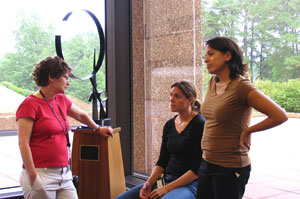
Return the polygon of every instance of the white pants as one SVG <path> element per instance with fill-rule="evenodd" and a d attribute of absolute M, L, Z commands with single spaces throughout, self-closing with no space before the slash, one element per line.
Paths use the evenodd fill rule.
<path fill-rule="evenodd" d="M 31 186 L 28 173 L 25 168 L 21 173 L 20 180 L 20 184 L 24 193 L 24 198 L 27 199 L 78 199 L 77 193 L 72 181 L 72 174 L 69 167 L 54 167 L 52 168 L 36 168 L 37 176 L 34 182 L 33 186 Z"/>

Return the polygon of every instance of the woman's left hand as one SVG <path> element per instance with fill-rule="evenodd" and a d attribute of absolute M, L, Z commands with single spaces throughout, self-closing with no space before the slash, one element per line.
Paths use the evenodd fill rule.
<path fill-rule="evenodd" d="M 165 187 L 165 186 L 158 188 L 152 191 L 149 196 L 150 199 L 155 199 L 160 198 L 166 194 L 168 193 L 168 191 Z"/>
<path fill-rule="evenodd" d="M 246 131 L 245 129 L 241 134 L 240 139 L 240 144 L 239 142 L 240 149 L 243 145 L 248 148 L 248 150 L 250 150 L 251 142 L 251 133 Z"/>

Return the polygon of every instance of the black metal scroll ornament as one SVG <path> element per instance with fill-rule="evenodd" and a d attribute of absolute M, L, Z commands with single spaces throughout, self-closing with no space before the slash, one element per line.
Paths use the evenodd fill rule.
<path fill-rule="evenodd" d="M 98 32 L 99 39 L 100 45 L 100 50 L 98 59 L 96 64 L 95 55 L 95 50 L 94 53 L 93 70 L 90 74 L 83 78 L 79 78 L 74 75 L 75 74 L 70 74 L 70 77 L 76 80 L 85 80 L 89 79 L 93 87 L 93 91 L 90 97 L 89 96 L 89 101 L 93 101 L 93 119 L 98 123 L 103 124 L 103 121 L 107 120 L 107 115 L 102 104 L 103 100 L 101 100 L 100 95 L 104 92 L 102 91 L 98 92 L 97 90 L 96 79 L 96 74 L 99 70 L 102 64 L 104 56 L 105 50 L 105 42 L 104 35 L 102 27 L 100 23 L 96 17 L 92 12 L 83 9 L 83 11 L 87 13 L 93 20 L 96 25 Z M 55 38 L 55 43 L 57 56 L 62 57 L 60 58 L 64 59 L 62 51 L 61 42 L 61 35 L 56 35 Z M 63 21 L 67 21 L 70 16 L 73 12 L 69 12 L 63 19 Z M 98 112 L 98 108 L 97 100 L 99 101 L 100 105 L 100 120 L 99 122 Z"/>

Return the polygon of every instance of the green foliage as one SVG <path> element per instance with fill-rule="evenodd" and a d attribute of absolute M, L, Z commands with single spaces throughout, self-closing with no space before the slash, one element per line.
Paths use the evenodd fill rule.
<path fill-rule="evenodd" d="M 255 84 L 259 90 L 260 90 L 272 99 L 288 112 L 293 112 L 300 113 L 300 79 L 291 79 L 287 82 L 281 82 L 283 83 L 277 82 L 273 82 L 269 80 L 261 81 L 256 81 Z"/>
<path fill-rule="evenodd" d="M 64 56 L 66 61 L 72 66 L 73 73 L 76 77 L 83 78 L 90 74 L 93 70 L 94 50 L 96 55 L 96 60 L 97 62 L 100 46 L 96 44 L 99 43 L 97 36 L 90 32 L 85 33 L 87 34 L 80 34 L 68 41 L 62 43 L 64 49 L 67 49 Z M 90 95 L 93 89 L 89 79 L 84 81 L 78 80 L 74 80 L 70 79 L 70 85 L 66 93 L 84 101 L 87 102 Z M 96 75 L 97 89 L 98 91 L 105 90 L 105 71 L 103 70 L 106 64 L 102 64 L 100 71 L 98 71 Z"/>
<path fill-rule="evenodd" d="M 203 7 L 202 14 L 203 12 L 202 23 L 203 36 L 204 40 L 206 40 L 213 37 L 222 35 L 226 35 L 233 38 L 238 34 L 239 30 L 238 24 L 240 19 L 239 17 L 241 10 L 242 5 L 240 1 L 234 0 L 217 0 L 212 2 L 210 1 L 203 0 Z"/>
<path fill-rule="evenodd" d="M 277 1 L 269 0 L 216 0 L 214 1 L 202 0 L 202 32 L 204 41 L 216 36 L 227 36 L 237 40 L 243 49 L 245 60 L 248 61 L 251 75 L 252 82 L 256 79 L 277 81 L 282 82 L 291 79 L 300 78 L 300 47 L 299 43 L 300 39 L 300 23 L 299 19 L 300 13 L 300 7 L 299 0 L 275 0 Z"/>
<path fill-rule="evenodd" d="M 17 86 L 21 88 L 25 88 L 31 90 L 37 89 L 32 80 L 32 69 L 35 62 L 47 56 L 54 54 L 54 30 L 52 26 L 42 27 L 42 23 L 38 17 L 34 13 L 28 17 L 21 13 L 19 16 L 19 27 L 15 32 L 14 30 L 16 44 L 15 45 L 15 53 L 7 53 L 0 61 L 0 67 L 1 73 L 0 81 L 7 81 L 11 82 Z"/>
<path fill-rule="evenodd" d="M 34 84 L 32 76 L 32 70 L 34 63 L 48 56 L 55 55 L 55 28 L 50 24 L 43 26 L 43 20 L 33 12 L 29 17 L 22 13 L 19 16 L 19 27 L 14 32 L 16 43 L 14 53 L 6 53 L 0 60 L 0 82 L 7 81 L 16 86 L 16 92 L 20 92 L 27 96 L 27 90 L 35 90 L 39 88 Z M 77 77 L 82 78 L 92 72 L 93 64 L 94 50 L 97 57 L 100 47 L 97 34 L 89 31 L 85 33 L 76 35 L 68 41 L 62 41 L 62 46 L 64 54 L 64 58 L 72 68 L 73 72 Z M 91 84 L 89 80 L 83 81 L 70 80 L 71 85 L 65 93 L 87 102 L 92 89 Z M 97 75 L 97 90 L 105 90 L 105 70 L 103 65 Z"/>
<path fill-rule="evenodd" d="M 0 83 L 2 84 L 1 85 L 13 91 L 22 95 L 26 97 L 29 95 L 34 93 L 34 91 L 26 89 L 23 89 L 16 86 L 10 82 L 4 81 Z"/>

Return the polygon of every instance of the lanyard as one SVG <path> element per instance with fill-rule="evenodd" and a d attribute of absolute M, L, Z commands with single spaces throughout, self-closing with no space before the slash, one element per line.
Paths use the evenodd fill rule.
<path fill-rule="evenodd" d="M 59 118 L 56 112 L 51 104 L 45 96 L 41 90 L 39 90 L 39 91 L 42 96 L 46 101 L 52 110 L 52 111 L 60 124 L 64 131 L 67 141 L 67 146 L 70 147 L 69 134 L 68 136 L 67 122 L 63 113 L 61 109 L 56 100 L 56 98 L 54 98 L 56 102 L 58 108 L 61 114 L 63 119 L 64 119 L 65 127 Z"/>

